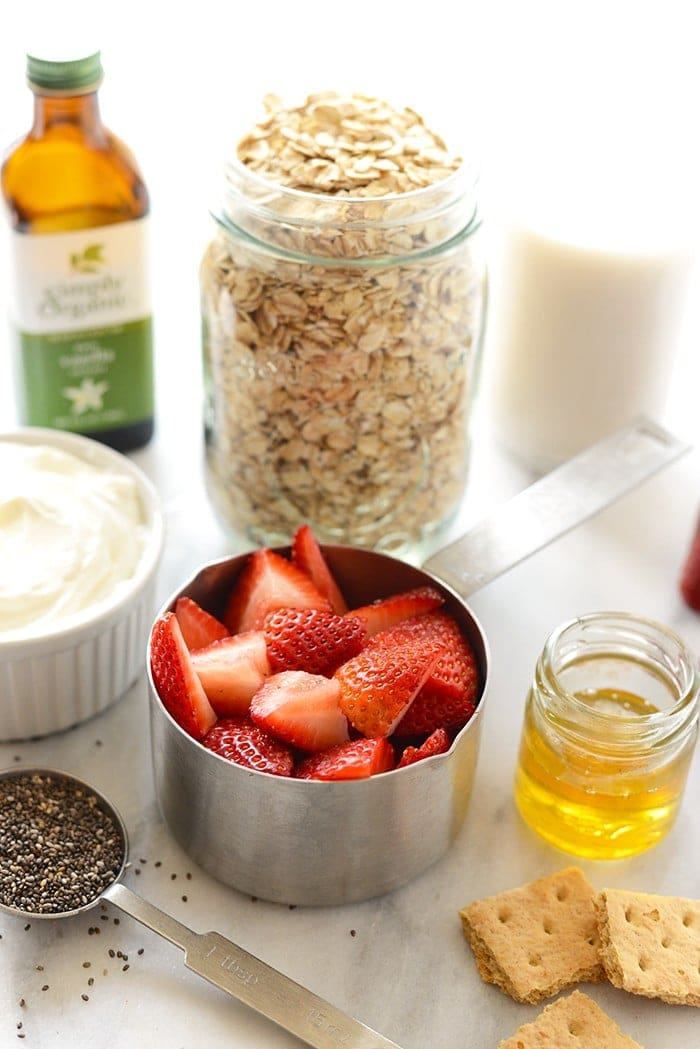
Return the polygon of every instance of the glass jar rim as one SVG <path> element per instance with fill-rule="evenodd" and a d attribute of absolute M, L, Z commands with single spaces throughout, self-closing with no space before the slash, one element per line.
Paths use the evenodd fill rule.
<path fill-rule="evenodd" d="M 344 268 L 349 269 L 365 269 L 414 264 L 439 255 L 443 255 L 477 232 L 481 225 L 481 219 L 476 211 L 473 215 L 471 221 L 448 240 L 426 246 L 423 250 L 401 255 L 385 255 L 353 257 L 343 257 L 320 255 L 307 252 L 298 252 L 268 242 L 257 237 L 234 222 L 224 214 L 211 211 L 210 214 L 215 223 L 226 233 L 240 238 L 258 250 L 262 250 L 276 257 L 292 262 L 315 266 Z"/>
<path fill-rule="evenodd" d="M 376 203 L 389 203 L 424 200 L 441 187 L 450 192 L 455 185 L 462 185 L 465 193 L 469 187 L 474 191 L 480 179 L 475 166 L 464 161 L 451 174 L 437 181 L 406 192 L 397 192 L 374 196 L 350 195 L 338 195 L 314 192 L 290 187 L 260 174 L 247 166 L 235 157 L 227 159 L 224 165 L 224 174 L 228 185 L 230 175 L 243 176 L 253 185 L 264 191 L 274 190 L 284 198 L 312 203 L 335 203 L 346 205 L 366 205 Z"/>
<path fill-rule="evenodd" d="M 294 261 L 351 266 L 393 263 L 430 257 L 438 251 L 448 250 L 476 231 L 482 222 L 477 205 L 475 172 L 465 165 L 438 182 L 408 192 L 365 197 L 336 196 L 291 188 L 260 175 L 236 159 L 226 164 L 224 194 L 220 208 L 212 212 L 214 219 L 224 230 L 280 257 Z"/>
<path fill-rule="evenodd" d="M 565 700 L 573 714 L 584 716 L 599 725 L 624 729 L 631 726 L 652 731 L 662 725 L 671 725 L 680 720 L 680 727 L 685 727 L 684 712 L 691 719 L 698 714 L 699 698 L 700 672 L 697 661 L 682 638 L 671 628 L 655 620 L 627 612 L 615 611 L 592 612 L 569 619 L 558 626 L 547 638 L 538 665 L 538 672 L 545 665 L 549 672 L 545 675 L 548 683 L 556 688 L 557 694 Z M 562 686 L 555 668 L 554 656 L 562 640 L 569 632 L 606 621 L 628 631 L 636 627 L 639 632 L 646 630 L 666 639 L 674 648 L 687 671 L 687 679 L 674 704 L 666 709 L 628 715 L 593 708 L 574 693 Z M 615 655 L 615 642 L 611 639 L 608 655 Z"/>

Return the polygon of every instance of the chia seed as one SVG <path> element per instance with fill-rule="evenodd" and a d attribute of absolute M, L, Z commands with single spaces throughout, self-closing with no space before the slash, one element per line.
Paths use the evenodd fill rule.
<path fill-rule="evenodd" d="M 121 833 L 111 814 L 102 808 L 98 797 L 88 789 L 66 778 L 51 774 L 20 773 L 0 779 L 0 903 L 26 913 L 57 914 L 73 911 L 95 901 L 104 889 L 116 879 L 123 861 L 124 845 Z"/>

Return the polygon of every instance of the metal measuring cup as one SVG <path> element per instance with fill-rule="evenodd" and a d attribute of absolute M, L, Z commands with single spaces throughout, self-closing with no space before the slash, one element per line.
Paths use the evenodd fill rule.
<path fill-rule="evenodd" d="M 490 678 L 488 639 L 467 601 L 469 595 L 515 564 L 596 513 L 677 458 L 688 447 L 651 421 L 639 419 L 578 455 L 502 505 L 460 539 L 435 554 L 420 568 L 376 551 L 347 546 L 323 545 L 324 556 L 351 608 L 419 586 L 437 587 L 474 651 L 481 682 L 481 696 L 475 713 L 460 731 L 447 752 L 396 770 L 356 781 L 326 782 L 271 776 L 232 763 L 202 746 L 176 723 L 159 699 L 149 666 L 152 753 L 156 794 L 161 812 L 174 837 L 192 859 L 219 880 L 251 895 L 283 903 L 316 906 L 354 902 L 389 892 L 409 882 L 443 856 L 463 826 L 473 784 Z M 205 564 L 168 599 L 161 612 L 172 610 L 178 597 L 186 594 L 218 616 L 249 557 L 248 553 Z"/>

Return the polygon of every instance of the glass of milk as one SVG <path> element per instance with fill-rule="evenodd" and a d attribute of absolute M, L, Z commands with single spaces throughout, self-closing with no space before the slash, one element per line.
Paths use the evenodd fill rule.
<path fill-rule="evenodd" d="M 673 223 L 665 201 L 663 210 L 654 199 L 639 200 L 632 185 L 606 186 L 606 193 L 582 192 L 568 182 L 568 190 L 526 205 L 515 204 L 501 222 L 492 268 L 492 327 L 489 335 L 491 415 L 496 441 L 537 472 L 543 472 L 640 414 L 663 418 L 686 308 L 694 258 L 688 223 Z M 663 211 L 664 222 L 651 222 L 648 215 Z"/>

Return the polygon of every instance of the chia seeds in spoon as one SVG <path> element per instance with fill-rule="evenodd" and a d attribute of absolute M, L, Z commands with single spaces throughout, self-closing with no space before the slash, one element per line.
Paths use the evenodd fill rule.
<path fill-rule="evenodd" d="M 32 772 L 18 773 L 0 779 L 0 904 L 32 914 L 60 914 L 76 910 L 95 901 L 106 887 L 118 877 L 124 857 L 125 843 L 120 828 L 111 815 L 101 806 L 99 797 L 81 784 L 57 774 Z"/>

